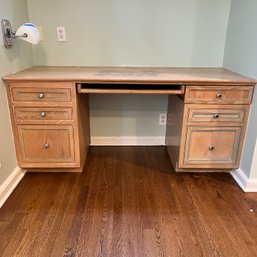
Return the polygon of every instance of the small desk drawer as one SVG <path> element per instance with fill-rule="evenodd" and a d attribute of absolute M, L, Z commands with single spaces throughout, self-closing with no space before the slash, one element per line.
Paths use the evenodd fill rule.
<path fill-rule="evenodd" d="M 202 105 L 192 104 L 188 104 L 185 106 L 185 110 L 187 113 L 187 124 L 205 124 L 218 125 L 227 123 L 227 125 L 234 125 L 243 124 L 246 119 L 247 119 L 248 115 L 249 107 L 246 105 L 235 105 L 237 106 L 229 105 L 231 106 L 224 105 L 218 106 L 218 108 L 214 105 Z"/>
<path fill-rule="evenodd" d="M 190 127 L 190 125 L 187 129 L 187 135 L 185 140 L 183 158 L 180 168 L 195 168 L 199 167 L 206 168 L 220 168 L 221 166 L 224 168 L 236 168 L 239 163 L 239 156 L 238 156 L 241 137 L 242 131 L 242 127 L 220 127 L 216 128 L 210 127 Z"/>
<path fill-rule="evenodd" d="M 48 120 L 46 121 L 54 120 L 58 121 L 59 120 L 71 120 L 72 118 L 72 108 L 57 108 L 39 107 L 35 108 L 27 107 L 29 108 L 23 107 L 15 107 L 14 110 L 14 115 L 16 120 L 23 121 L 43 121 Z"/>
<path fill-rule="evenodd" d="M 250 104 L 251 102 L 253 90 L 253 86 L 187 86 L 186 89 L 185 99 L 185 103 L 199 103 L 220 104 Z"/>
<path fill-rule="evenodd" d="M 33 102 L 71 102 L 71 89 L 69 88 L 58 88 L 52 87 L 51 88 L 49 83 L 49 87 L 40 87 L 40 84 L 38 84 L 34 87 L 22 87 L 22 85 L 16 86 L 12 86 L 11 89 L 12 100 L 14 101 Z"/>
<path fill-rule="evenodd" d="M 74 148 L 73 131 L 73 127 L 69 125 L 60 126 L 50 125 L 18 125 L 18 133 L 20 149 L 22 163 L 42 163 L 43 167 L 47 167 L 47 163 L 58 163 L 60 164 L 70 162 L 74 162 Z"/>

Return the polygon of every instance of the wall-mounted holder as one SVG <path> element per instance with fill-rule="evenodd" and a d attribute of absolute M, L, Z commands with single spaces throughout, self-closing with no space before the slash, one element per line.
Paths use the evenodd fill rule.
<path fill-rule="evenodd" d="M 13 32 L 12 29 L 10 21 L 7 19 L 2 19 L 1 22 L 2 31 L 4 44 L 6 48 L 10 48 L 11 47 L 13 43 L 13 39 L 20 38 L 26 41 L 27 42 L 34 44 L 38 44 L 40 40 L 40 34 L 37 28 L 34 24 L 30 23 L 26 23 L 22 25 L 18 28 L 16 32 Z"/>

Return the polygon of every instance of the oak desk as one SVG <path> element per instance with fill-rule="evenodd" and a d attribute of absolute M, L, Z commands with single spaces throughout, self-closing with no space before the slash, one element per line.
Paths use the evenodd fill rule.
<path fill-rule="evenodd" d="M 227 171 L 239 167 L 253 90 L 256 81 L 221 68 L 146 68 L 110 67 L 32 67 L 14 74 L 3 77 L 6 85 L 18 163 L 21 168 L 36 171 L 41 171 L 47 167 L 47 171 L 81 171 L 90 145 L 88 99 L 88 93 L 147 94 L 169 94 L 168 119 L 166 131 L 166 146 L 172 162 L 177 171 Z"/>

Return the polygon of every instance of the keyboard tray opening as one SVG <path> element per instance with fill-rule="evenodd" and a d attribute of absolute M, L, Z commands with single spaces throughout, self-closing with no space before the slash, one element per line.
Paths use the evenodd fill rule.
<path fill-rule="evenodd" d="M 180 95 L 184 94 L 185 86 L 183 85 L 160 84 L 120 84 L 113 83 L 115 84 L 107 83 L 78 83 L 77 86 L 78 93 L 105 93 L 116 94 L 114 93 L 121 94 L 176 94 Z"/>

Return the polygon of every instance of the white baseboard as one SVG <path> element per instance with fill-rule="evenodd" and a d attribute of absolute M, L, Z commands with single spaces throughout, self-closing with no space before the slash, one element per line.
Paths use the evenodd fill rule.
<path fill-rule="evenodd" d="M 245 174 L 242 169 L 238 169 L 233 171 L 232 170 L 231 174 L 234 179 L 238 184 L 244 192 L 257 192 L 257 179 L 249 179 Z"/>
<path fill-rule="evenodd" d="M 25 174 L 26 172 L 21 170 L 19 167 L 16 167 L 12 173 L 11 173 L 0 187 L 0 208 L 1 208 L 7 199 L 16 187 L 21 180 Z"/>
<path fill-rule="evenodd" d="M 99 145 L 106 146 L 113 146 L 117 145 L 122 146 L 137 145 L 146 146 L 165 145 L 165 137 L 159 136 L 161 137 L 91 137 L 91 145 L 95 145 L 95 146 Z"/>

